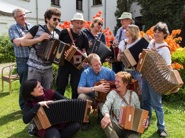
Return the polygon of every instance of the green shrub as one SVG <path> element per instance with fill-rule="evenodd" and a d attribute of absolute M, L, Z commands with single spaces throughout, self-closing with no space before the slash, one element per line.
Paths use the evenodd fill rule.
<path fill-rule="evenodd" d="M 185 82 L 185 49 L 181 48 L 180 47 L 177 51 L 172 54 L 172 62 L 176 62 L 183 65 L 184 67 L 184 69 L 180 70 L 179 71 L 180 74 L 183 81 Z M 185 88 L 185 86 L 182 87 Z"/>
<path fill-rule="evenodd" d="M 178 101 L 185 100 L 185 85 L 183 85 L 178 92 L 178 93 L 168 95 L 164 95 L 163 98 L 163 100 L 170 102 L 174 102 Z M 176 62 L 183 65 L 184 67 L 185 68 L 185 53 L 184 49 L 180 48 L 177 50 L 177 51 L 172 54 L 172 63 L 175 62 Z M 182 68 L 181 70 L 179 70 L 180 75 L 184 83 L 185 81 L 185 70 L 184 68 L 183 70 Z"/>
<path fill-rule="evenodd" d="M 172 62 L 176 62 L 183 65 L 185 68 L 185 49 L 181 48 L 180 47 L 177 51 L 172 54 Z"/>
<path fill-rule="evenodd" d="M 163 95 L 163 100 L 171 103 L 179 101 L 184 101 L 185 99 L 185 91 L 184 93 L 185 89 L 181 88 L 178 92 L 173 94 L 167 95 Z"/>
<path fill-rule="evenodd" d="M 0 37 L 0 63 L 14 62 L 15 60 L 14 52 L 14 48 L 12 44 L 8 35 L 6 34 L 2 34 Z"/>

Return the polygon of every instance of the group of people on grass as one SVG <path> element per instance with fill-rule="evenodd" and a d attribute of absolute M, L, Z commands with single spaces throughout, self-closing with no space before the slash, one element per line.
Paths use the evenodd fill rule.
<path fill-rule="evenodd" d="M 104 130 L 107 137 L 112 138 L 122 137 L 131 138 L 137 138 L 141 136 L 139 133 L 121 128 L 117 120 L 114 115 L 110 114 L 111 110 L 119 118 L 121 106 L 126 106 L 123 96 L 127 101 L 132 94 L 131 105 L 137 108 L 141 108 L 149 111 L 149 117 L 146 123 L 143 123 L 143 127 L 146 128 L 150 125 L 152 114 L 152 108 L 155 110 L 157 118 L 158 135 L 166 137 L 167 135 L 165 128 L 163 107 L 162 104 L 162 96 L 153 89 L 142 75 L 134 67 L 126 68 L 120 60 L 120 53 L 132 46 L 140 40 L 140 31 L 138 26 L 133 24 L 132 14 L 127 12 L 123 12 L 119 19 L 122 25 L 117 31 L 113 45 L 119 48 L 116 61 L 112 63 L 112 69 L 103 66 L 99 55 L 90 52 L 93 46 L 93 40 L 97 39 L 106 45 L 105 36 L 102 32 L 103 20 L 99 16 L 93 19 L 90 29 L 83 29 L 83 25 L 85 21 L 81 13 L 75 13 L 71 21 L 71 28 L 69 28 L 70 34 L 66 28 L 60 31 L 56 28 L 60 22 L 61 12 L 55 8 L 50 8 L 44 13 L 45 25 L 32 25 L 26 21 L 26 15 L 24 10 L 20 9 L 15 9 L 12 13 L 16 23 L 9 27 L 9 35 L 14 47 L 14 51 L 16 59 L 18 73 L 20 77 L 20 92 L 19 103 L 20 107 L 23 112 L 23 119 L 24 123 L 34 124 L 33 119 L 37 112 L 40 106 L 46 106 L 54 100 L 67 99 L 64 95 L 69 79 L 71 87 L 73 99 L 87 99 L 92 101 L 92 107 L 96 107 L 95 95 L 95 91 L 104 93 L 108 93 L 105 103 L 97 104 L 102 116 L 101 121 L 101 126 Z M 88 62 L 86 63 L 82 63 L 83 68 L 79 70 L 69 62 L 65 60 L 63 65 L 59 65 L 56 83 L 56 91 L 51 90 L 53 79 L 52 63 L 48 60 L 44 60 L 37 55 L 37 51 L 40 46 L 42 41 L 51 39 L 49 38 L 58 39 L 68 44 L 75 44 L 75 46 L 87 56 Z M 52 126 L 47 129 L 43 129 L 34 131 L 34 135 L 47 138 L 66 138 L 74 135 L 81 129 L 86 131 L 90 127 L 90 123 L 70 122 Z M 160 46 L 168 44 L 164 41 L 169 34 L 167 24 L 159 21 L 153 28 L 154 38 L 149 42 L 148 49 L 155 49 L 164 59 L 168 67 L 171 68 L 171 56 L 168 47 L 159 48 Z M 110 87 L 104 84 L 94 86 L 94 84 L 102 79 L 109 80 L 115 80 L 116 89 L 110 91 Z M 141 89 L 140 93 L 132 92 L 127 88 L 133 78 L 137 80 Z M 66 50 L 65 53 L 66 56 L 70 51 Z M 141 101 L 139 100 L 139 96 L 141 97 Z"/>

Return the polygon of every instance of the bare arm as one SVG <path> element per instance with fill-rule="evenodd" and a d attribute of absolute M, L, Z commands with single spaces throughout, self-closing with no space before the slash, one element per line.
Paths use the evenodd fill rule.
<path fill-rule="evenodd" d="M 78 94 L 84 93 L 82 94 L 87 94 L 92 92 L 93 91 L 92 88 L 94 87 L 79 87 L 77 88 Z"/>
<path fill-rule="evenodd" d="M 33 37 L 31 34 L 32 33 L 27 33 L 24 38 L 23 40 L 22 38 L 21 45 L 24 46 L 30 46 L 34 44 L 38 43 L 46 39 L 46 40 L 49 39 L 50 39 L 50 35 L 47 33 L 43 33 L 40 37 L 34 38 Z"/>
<path fill-rule="evenodd" d="M 22 36 L 24 37 L 17 38 L 13 40 L 13 43 L 17 46 L 21 46 L 21 42 L 24 38 L 26 36 Z"/>
<path fill-rule="evenodd" d="M 93 87 L 95 92 L 96 91 L 106 93 L 110 91 L 110 85 L 109 85 L 105 83 L 104 85 L 104 83 L 97 86 L 91 87 L 78 87 L 78 94 L 84 93 L 85 94 L 93 92 Z"/>
<path fill-rule="evenodd" d="M 121 61 L 121 55 L 120 57 L 121 53 L 121 50 L 119 49 L 117 57 L 118 62 L 119 61 Z"/>

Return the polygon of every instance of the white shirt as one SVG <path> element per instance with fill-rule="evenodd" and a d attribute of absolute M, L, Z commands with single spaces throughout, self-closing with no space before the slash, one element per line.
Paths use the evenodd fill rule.
<path fill-rule="evenodd" d="M 139 39 L 134 42 L 135 43 L 130 44 L 126 44 L 126 48 L 125 47 L 125 41 L 123 40 L 119 43 L 118 47 L 121 51 L 122 53 L 124 50 L 124 49 L 128 49 L 129 48 L 139 41 Z"/>
<path fill-rule="evenodd" d="M 157 48 L 161 46 L 165 46 L 164 45 L 168 46 L 168 45 L 165 41 L 164 43 L 160 43 L 159 45 L 159 43 L 155 43 L 155 47 L 157 52 L 162 56 L 165 61 L 167 65 L 171 65 L 172 60 L 171 62 L 171 56 L 170 51 L 168 47 L 163 47 L 158 49 Z M 153 48 L 153 46 L 154 40 L 151 40 L 148 46 L 149 49 Z"/>

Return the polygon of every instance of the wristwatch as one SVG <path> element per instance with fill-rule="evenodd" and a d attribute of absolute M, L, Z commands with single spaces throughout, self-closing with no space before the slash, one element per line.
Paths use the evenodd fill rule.
<path fill-rule="evenodd" d="M 91 89 L 94 93 L 95 89 L 94 86 L 93 88 L 92 86 Z"/>

